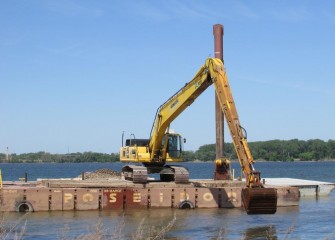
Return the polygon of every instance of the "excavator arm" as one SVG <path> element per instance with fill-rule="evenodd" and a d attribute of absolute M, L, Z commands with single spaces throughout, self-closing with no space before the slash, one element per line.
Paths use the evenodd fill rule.
<path fill-rule="evenodd" d="M 260 180 L 260 172 L 256 171 L 253 165 L 254 161 L 245 135 L 245 131 L 241 126 L 231 91 L 224 67 L 220 59 L 210 59 L 212 58 L 206 60 L 206 66 L 213 82 L 220 105 L 227 122 L 238 159 L 242 168 L 246 181 L 246 188 L 243 188 L 241 194 L 243 204 L 248 214 L 273 214 L 276 212 L 277 204 L 277 193 L 275 188 L 265 188 L 264 187 Z"/>
<path fill-rule="evenodd" d="M 260 183 L 255 175 L 255 171 L 253 167 L 254 160 L 251 154 L 247 141 L 246 137 L 244 135 L 245 130 L 241 126 L 231 91 L 224 67 L 221 60 L 212 58 L 211 59 L 207 59 L 206 64 L 209 73 L 214 84 L 215 90 L 217 96 L 222 110 L 226 119 L 228 126 L 236 152 L 238 158 L 242 168 L 242 171 L 247 181 L 247 187 L 258 187 Z"/>

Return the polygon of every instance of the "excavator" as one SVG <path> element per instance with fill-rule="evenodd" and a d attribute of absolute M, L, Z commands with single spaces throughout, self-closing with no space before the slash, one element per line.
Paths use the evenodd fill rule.
<path fill-rule="evenodd" d="M 170 130 L 170 124 L 175 119 L 189 106 L 193 103 L 195 99 L 205 91 L 209 86 L 213 84 L 222 110 L 224 114 L 232 139 L 233 144 L 246 181 L 246 186 L 242 189 L 241 196 L 244 207 L 248 214 L 275 214 L 277 206 L 277 193 L 275 188 L 265 188 L 261 181 L 260 172 L 255 170 L 254 165 L 254 160 L 248 145 L 244 128 L 241 126 L 224 66 L 221 60 L 217 58 L 208 58 L 192 80 L 186 84 L 158 108 L 155 116 L 155 120 L 152 127 L 149 139 L 138 139 L 134 138 L 126 139 L 125 145 L 120 148 L 120 162 L 141 163 L 143 165 L 126 165 L 121 169 L 126 180 L 130 180 L 136 183 L 146 183 L 148 178 L 148 174 L 160 174 L 160 181 L 173 181 L 180 184 L 185 184 L 189 182 L 189 173 L 187 169 L 179 165 L 165 165 L 171 162 L 182 162 L 182 153 L 184 140 L 181 135 Z M 225 158 L 215 160 L 216 167 L 219 168 L 223 165 L 229 165 L 229 161 Z"/>

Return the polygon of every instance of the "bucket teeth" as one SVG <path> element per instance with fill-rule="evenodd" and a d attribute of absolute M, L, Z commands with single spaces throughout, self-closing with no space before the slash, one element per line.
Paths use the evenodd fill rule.
<path fill-rule="evenodd" d="M 273 214 L 276 212 L 277 206 L 277 192 L 275 188 L 243 188 L 241 193 L 242 195 L 242 200 L 244 207 L 247 212 L 247 214 Z"/>

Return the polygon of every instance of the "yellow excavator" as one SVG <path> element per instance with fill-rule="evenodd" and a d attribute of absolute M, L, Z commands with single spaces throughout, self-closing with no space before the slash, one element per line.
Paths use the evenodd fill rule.
<path fill-rule="evenodd" d="M 125 179 L 133 181 L 135 183 L 146 183 L 148 178 L 148 174 L 154 173 L 159 174 L 161 181 L 173 181 L 177 183 L 189 183 L 189 173 L 187 169 L 181 166 L 171 165 L 166 165 L 166 163 L 173 162 L 181 162 L 183 146 L 184 141 L 180 134 L 175 133 L 169 129 L 171 122 L 189 106 L 193 103 L 193 101 L 211 85 L 214 85 L 216 94 L 228 125 L 237 156 L 241 166 L 246 182 L 246 187 L 242 189 L 242 202 L 248 214 L 275 214 L 277 206 L 277 193 L 275 188 L 265 188 L 261 182 L 260 172 L 256 171 L 253 165 L 254 161 L 247 142 L 245 134 L 245 130 L 241 127 L 234 101 L 223 64 L 221 60 L 216 58 L 208 58 L 192 80 L 183 87 L 158 108 L 150 135 L 150 139 L 141 139 L 131 138 L 126 140 L 125 146 L 122 146 L 120 150 L 120 162 L 142 163 L 142 165 L 127 165 L 122 168 Z M 215 160 L 216 166 L 220 166 L 230 164 L 225 158 Z"/>

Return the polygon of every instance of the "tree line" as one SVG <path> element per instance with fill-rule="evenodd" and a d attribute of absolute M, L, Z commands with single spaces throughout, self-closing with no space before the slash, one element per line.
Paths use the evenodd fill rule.
<path fill-rule="evenodd" d="M 39 151 L 41 152 L 34 153 L 12 154 L 9 157 L 8 162 L 19 163 L 23 163 L 21 162 L 28 163 L 63 163 L 68 162 L 72 163 L 89 162 L 114 162 L 119 161 L 119 154 L 111 153 L 111 154 L 91 152 L 78 153 L 60 154 L 52 154 L 47 152 Z M 4 153 L 0 155 L 1 162 L 6 162 L 6 157 Z"/>
<path fill-rule="evenodd" d="M 326 160 L 335 159 L 335 140 L 331 140 L 325 141 L 317 139 L 305 141 L 296 139 L 291 140 L 275 140 L 251 142 L 249 144 L 251 152 L 255 160 L 276 161 L 290 161 L 299 160 L 303 161 L 320 160 Z M 53 154 L 46 152 L 38 152 L 36 153 L 10 154 L 8 162 L 20 163 L 23 162 L 31 163 L 42 162 L 49 163 L 47 162 L 59 163 L 70 162 L 74 163 L 85 162 L 115 162 L 119 161 L 119 153 L 114 153 L 108 154 L 104 153 L 88 152 L 80 153 L 58 154 Z M 184 151 L 183 155 L 184 161 L 215 161 L 216 155 L 215 144 L 207 144 L 200 147 L 195 151 Z M 237 159 L 234 147 L 232 143 L 224 143 L 224 155 L 233 160 Z M 1 162 L 6 162 L 6 154 L 0 154 L 0 158 Z"/>
<path fill-rule="evenodd" d="M 335 159 L 335 140 L 324 141 L 319 139 L 315 139 L 306 141 L 295 139 L 290 140 L 276 140 L 264 141 L 250 142 L 249 145 L 252 155 L 255 160 L 276 161 L 291 161 L 298 160 L 302 161 L 323 160 L 328 160 Z M 197 151 L 184 151 L 184 159 L 187 161 L 201 160 L 199 161 L 213 161 L 216 157 L 215 144 L 202 145 Z M 237 159 L 236 153 L 232 143 L 224 143 L 224 156 L 233 159 Z"/>

